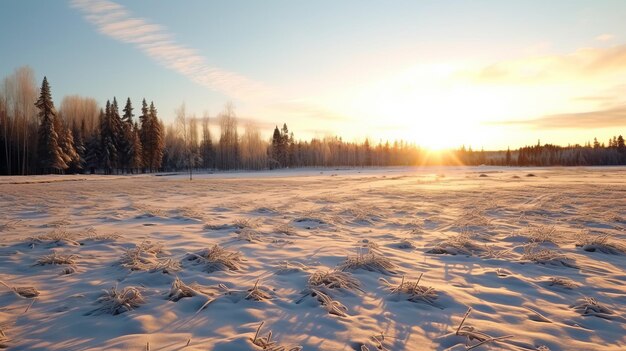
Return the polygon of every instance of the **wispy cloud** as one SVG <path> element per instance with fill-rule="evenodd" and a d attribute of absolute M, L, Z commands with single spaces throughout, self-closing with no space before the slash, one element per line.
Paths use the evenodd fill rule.
<path fill-rule="evenodd" d="M 600 34 L 602 35 L 598 35 L 595 39 L 598 41 L 604 42 L 613 40 L 616 37 L 612 34 Z"/>
<path fill-rule="evenodd" d="M 494 125 L 521 125 L 530 127 L 534 129 L 590 129 L 616 127 L 626 127 L 626 104 L 608 109 L 576 113 L 568 113 L 548 115 L 540 118 L 527 120 L 514 120 L 494 122 L 488 123 Z"/>
<path fill-rule="evenodd" d="M 531 57 L 499 62 L 483 67 L 477 70 L 461 72 L 457 76 L 468 78 L 477 83 L 502 83 L 506 84 L 533 83 L 543 83 L 551 81 L 569 81 L 607 74 L 626 73 L 626 44 L 607 48 L 581 48 L 569 54 Z"/>
<path fill-rule="evenodd" d="M 206 59 L 195 50 L 178 43 L 167 29 L 160 25 L 151 23 L 146 19 L 135 17 L 122 5 L 108 0 L 71 0 L 71 6 L 81 11 L 87 21 L 94 25 L 100 33 L 122 42 L 132 44 L 158 63 L 183 75 L 195 82 L 212 90 L 223 93 L 229 97 L 246 101 L 266 98 L 274 94 L 273 90 L 262 83 L 239 74 L 209 64 Z"/>

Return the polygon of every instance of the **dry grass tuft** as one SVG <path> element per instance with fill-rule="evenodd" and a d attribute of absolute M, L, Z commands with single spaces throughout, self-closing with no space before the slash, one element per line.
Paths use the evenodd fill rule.
<path fill-rule="evenodd" d="M 345 317 L 347 316 L 347 307 L 346 307 L 338 301 L 332 299 L 330 296 L 319 289 L 314 289 L 310 289 L 310 296 L 315 297 L 320 302 L 322 306 L 329 314 L 333 314 L 338 316 Z"/>
<path fill-rule="evenodd" d="M 338 266 L 338 269 L 342 271 L 355 270 L 361 269 L 373 272 L 378 272 L 384 274 L 395 274 L 394 269 L 397 267 L 388 258 L 374 252 L 364 253 L 359 252 L 357 255 L 347 257 L 345 261 Z"/>
<path fill-rule="evenodd" d="M 245 241 L 247 241 L 251 243 L 256 242 L 261 242 L 262 240 L 259 232 L 253 229 L 246 227 L 244 228 L 236 231 L 238 240 Z"/>
<path fill-rule="evenodd" d="M 261 329 L 265 322 L 261 322 L 261 323 L 257 329 L 253 338 L 250 338 L 250 341 L 257 347 L 264 351 L 301 351 L 303 346 L 280 346 L 277 342 L 272 340 L 272 331 L 268 332 L 267 336 L 263 337 L 259 336 Z"/>
<path fill-rule="evenodd" d="M 552 286 L 557 286 L 562 287 L 568 289 L 573 289 L 578 287 L 579 286 L 576 282 L 571 279 L 564 277 L 551 277 L 549 281 L 549 285 Z"/>
<path fill-rule="evenodd" d="M 258 284 L 260 280 L 257 280 L 252 288 L 247 290 L 247 295 L 243 299 L 254 301 L 263 301 L 268 300 L 273 298 L 272 293 L 270 289 L 264 286 Z"/>
<path fill-rule="evenodd" d="M 540 226 L 536 227 L 532 227 L 528 229 L 528 233 L 527 235 L 529 242 L 534 243 L 547 243 L 545 242 L 558 243 L 560 240 L 561 236 L 556 229 L 555 226 Z"/>
<path fill-rule="evenodd" d="M 77 255 L 59 255 L 55 253 L 51 253 L 53 254 L 41 256 L 34 265 L 44 266 L 47 265 L 75 265 L 76 261 Z"/>
<path fill-rule="evenodd" d="M 40 293 L 36 288 L 32 287 L 12 287 L 5 283 L 1 281 L 0 280 L 0 284 L 4 286 L 17 295 L 21 297 L 28 298 L 34 298 L 40 295 Z"/>
<path fill-rule="evenodd" d="M 112 241 L 116 240 L 121 237 L 121 234 L 114 232 L 116 233 L 97 233 L 97 231 L 92 227 L 91 227 L 86 230 L 86 239 L 92 241 Z"/>
<path fill-rule="evenodd" d="M 341 271 L 333 270 L 320 270 L 311 274 L 308 280 L 308 285 L 309 289 L 314 288 L 338 289 L 353 290 L 360 290 L 360 282 L 350 274 Z"/>
<path fill-rule="evenodd" d="M 213 246 L 195 253 L 188 253 L 185 260 L 192 261 L 197 265 L 201 265 L 204 266 L 204 270 L 209 273 L 217 271 L 228 270 L 235 271 L 241 269 L 242 255 L 238 252 L 230 251 L 223 248 L 216 244 Z"/>
<path fill-rule="evenodd" d="M 57 228 L 48 233 L 33 237 L 29 237 L 30 246 L 33 247 L 39 244 L 53 245 L 60 246 L 68 245 L 75 246 L 79 246 L 80 244 L 77 240 L 77 234 L 68 231 L 62 228 Z"/>
<path fill-rule="evenodd" d="M 274 227 L 274 232 L 281 234 L 283 234 L 289 236 L 293 236 L 297 235 L 296 229 L 292 226 L 288 224 L 284 223 L 285 224 L 280 224 Z"/>
<path fill-rule="evenodd" d="M 168 299 L 172 301 L 176 302 L 183 298 L 187 297 L 191 297 L 195 296 L 199 294 L 194 288 L 186 284 L 181 280 L 177 276 L 171 286 L 168 296 Z"/>
<path fill-rule="evenodd" d="M 427 251 L 427 253 L 438 254 L 446 254 L 455 255 L 459 254 L 471 256 L 475 253 L 484 251 L 485 247 L 477 244 L 473 240 L 473 235 L 469 232 L 466 231 L 450 237 L 445 240 L 433 248 Z"/>
<path fill-rule="evenodd" d="M 384 283 L 391 291 L 392 294 L 399 294 L 406 295 L 408 301 L 415 302 L 424 302 L 436 307 L 441 308 L 435 301 L 438 297 L 436 290 L 434 288 L 425 286 L 419 284 L 423 274 L 420 274 L 419 278 L 415 281 L 405 280 L 404 276 L 399 284 L 395 285 L 383 278 L 379 280 Z"/>
<path fill-rule="evenodd" d="M 472 209 L 465 211 L 458 220 L 456 220 L 454 224 L 456 227 L 463 228 L 473 226 L 477 226 L 486 227 L 491 225 L 492 219 L 484 215 L 483 211 L 481 209 L 473 208 Z"/>
<path fill-rule="evenodd" d="M 596 252 L 596 251 L 608 254 L 619 255 L 626 253 L 626 248 L 624 245 L 610 240 L 610 235 L 608 234 L 593 235 L 588 232 L 584 232 L 578 236 L 576 243 L 576 247 L 581 247 L 584 251 L 591 252 Z"/>
<path fill-rule="evenodd" d="M 522 258 L 524 260 L 530 261 L 541 264 L 545 264 L 559 266 L 564 266 L 572 268 L 578 268 L 574 260 L 567 256 L 558 252 L 558 251 L 539 247 L 537 244 L 529 244 L 525 246 L 524 251 Z"/>
<path fill-rule="evenodd" d="M 597 301 L 595 298 L 585 296 L 569 307 L 585 316 L 596 316 L 602 318 L 608 319 L 612 319 L 613 312 L 611 309 Z"/>
<path fill-rule="evenodd" d="M 153 243 L 149 241 L 144 241 L 137 245 L 131 249 L 126 250 L 120 259 L 120 265 L 133 271 L 144 271 L 169 273 L 181 270 L 181 266 L 179 262 L 170 258 L 162 258 L 158 256 L 163 252 L 162 245 L 158 243 Z"/>
<path fill-rule="evenodd" d="M 241 219 L 236 219 L 233 223 L 233 225 L 237 228 L 241 229 L 248 228 L 253 229 L 258 227 L 259 225 L 258 221 L 254 219 L 250 218 L 239 218 Z"/>
<path fill-rule="evenodd" d="M 87 314 L 93 314 L 97 315 L 102 314 L 107 314 L 116 315 L 133 310 L 145 303 L 145 301 L 139 289 L 134 287 L 126 287 L 119 291 L 116 286 L 108 290 L 104 290 L 102 295 L 97 299 L 96 303 L 100 304 L 101 306 Z"/>
<path fill-rule="evenodd" d="M 455 334 L 459 336 L 465 336 L 467 339 L 468 346 L 465 350 L 471 350 L 489 342 L 496 342 L 513 337 L 512 335 L 508 335 L 499 337 L 493 337 L 485 333 L 478 331 L 475 327 L 468 325 L 464 325 L 465 322 L 472 310 L 471 306 L 465 314 L 457 329 L 456 330 Z M 469 343 L 473 341 L 477 341 L 479 342 L 469 347 Z"/>

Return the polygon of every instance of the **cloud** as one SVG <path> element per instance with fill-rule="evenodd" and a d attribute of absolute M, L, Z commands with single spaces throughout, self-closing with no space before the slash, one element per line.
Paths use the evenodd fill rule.
<path fill-rule="evenodd" d="M 534 129 L 591 129 L 615 127 L 626 127 L 626 104 L 608 109 L 593 111 L 574 113 L 568 113 L 548 115 L 540 118 L 527 120 L 517 120 L 490 122 L 491 125 L 523 125 L 528 126 Z"/>
<path fill-rule="evenodd" d="M 461 72 L 457 75 L 462 78 L 467 78 L 476 83 L 495 84 L 542 83 L 551 81 L 560 82 L 581 79 L 608 74 L 626 73 L 626 44 L 607 48 L 581 48 L 569 54 L 563 55 L 540 56 L 499 62 L 475 70 Z"/>
<path fill-rule="evenodd" d="M 82 12 L 86 20 L 95 26 L 100 33 L 122 42 L 132 44 L 158 63 L 185 76 L 191 80 L 210 89 L 224 94 L 232 98 L 244 100 L 255 100 L 267 98 L 275 93 L 270 88 L 259 82 L 234 72 L 210 65 L 204 57 L 195 50 L 187 47 L 176 42 L 172 34 L 160 25 L 151 23 L 144 19 L 135 17 L 122 5 L 108 0 L 71 0 L 71 6 Z"/>
<path fill-rule="evenodd" d="M 598 35 L 595 39 L 598 41 L 604 42 L 613 40 L 616 37 L 612 34 L 600 34 L 602 35 Z"/>

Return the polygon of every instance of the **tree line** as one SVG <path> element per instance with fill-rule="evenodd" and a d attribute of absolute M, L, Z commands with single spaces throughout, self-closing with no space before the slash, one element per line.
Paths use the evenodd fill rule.
<path fill-rule="evenodd" d="M 622 135 L 613 137 L 605 144 L 595 140 L 584 145 L 559 146 L 548 144 L 522 147 L 516 150 L 496 151 L 475 151 L 465 147 L 435 156 L 415 144 L 402 141 L 371 143 L 369 139 L 359 142 L 344 141 L 341 137 L 331 136 L 298 141 L 286 123 L 274 129 L 271 138 L 264 140 L 257 126 L 250 122 L 240 128 L 233 104 L 229 104 L 216 116 L 217 128 L 213 128 L 208 114 L 198 117 L 187 113 L 184 104 L 177 109 L 175 122 L 167 126 L 160 120 L 154 103 L 143 100 L 137 117 L 129 97 L 121 110 L 116 98 L 107 101 L 104 108 L 100 108 L 94 98 L 68 95 L 62 99 L 58 111 L 54 106 L 50 85 L 45 76 L 40 88 L 36 86 L 32 69 L 23 66 L 4 79 L 0 92 L 0 174 L 17 175 L 52 173 L 128 173 L 189 170 L 191 176 L 193 170 L 270 169 L 304 167 L 367 167 L 427 165 L 435 164 L 450 165 L 549 166 L 617 165 L 626 163 L 626 150 Z"/>
<path fill-rule="evenodd" d="M 539 141 L 536 145 L 521 147 L 517 150 L 495 151 L 476 151 L 462 147 L 447 158 L 444 164 L 484 165 L 503 166 L 595 166 L 626 165 L 626 148 L 623 136 L 619 135 L 609 139 L 608 143 L 599 143 L 595 137 L 593 143 L 589 142 L 583 145 L 579 144 L 564 146 L 549 144 L 542 145 Z"/>

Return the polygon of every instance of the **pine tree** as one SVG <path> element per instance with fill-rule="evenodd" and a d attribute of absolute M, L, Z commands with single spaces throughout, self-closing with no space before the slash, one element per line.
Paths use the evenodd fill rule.
<path fill-rule="evenodd" d="M 271 155 L 271 161 L 270 168 L 274 168 L 274 166 L 278 168 L 282 167 L 281 158 L 281 150 L 282 140 L 281 133 L 276 125 L 272 136 Z"/>
<path fill-rule="evenodd" d="M 133 109 L 132 104 L 129 97 L 127 99 L 126 104 L 123 110 L 123 115 L 121 119 L 122 129 L 122 139 L 120 142 L 120 148 L 122 168 L 128 171 L 129 168 L 133 168 L 134 154 L 133 150 L 135 146 L 134 147 L 133 112 L 132 114 Z"/>
<path fill-rule="evenodd" d="M 151 121 L 148 106 L 144 97 L 142 104 L 142 113 L 140 117 L 139 116 L 141 126 L 140 133 L 140 139 L 142 147 L 142 159 L 143 163 L 142 168 L 150 168 L 150 156 L 152 152 L 153 148 L 153 144 L 150 135 L 152 127 L 151 126 Z"/>
<path fill-rule="evenodd" d="M 138 170 L 143 167 L 143 149 L 140 137 L 140 130 L 137 123 L 135 122 L 132 132 L 131 162 L 130 169 Z"/>
<path fill-rule="evenodd" d="M 100 147 L 100 142 L 96 133 L 89 138 L 86 146 L 85 157 L 85 167 L 89 170 L 90 174 L 94 174 L 96 170 L 99 166 L 101 162 Z"/>
<path fill-rule="evenodd" d="M 72 132 L 74 143 L 75 148 L 77 155 L 77 162 L 73 165 L 72 165 L 75 171 L 82 172 L 85 168 L 86 162 L 85 158 L 86 154 L 86 148 L 83 137 L 85 129 L 85 120 L 81 120 L 81 129 L 76 128 L 75 124 L 73 125 Z"/>
<path fill-rule="evenodd" d="M 35 105 L 39 110 L 38 115 L 40 119 L 40 123 L 38 133 L 38 155 L 40 165 L 44 172 L 52 170 L 61 171 L 65 170 L 67 166 L 62 157 L 62 152 L 58 144 L 58 136 L 54 126 L 56 114 L 51 96 L 50 87 L 46 77 L 44 77 L 40 92 L 40 96 Z"/>
<path fill-rule="evenodd" d="M 127 148 L 127 142 L 126 142 L 123 130 L 123 125 L 119 111 L 118 105 L 115 96 L 111 105 L 110 112 L 111 133 L 110 136 L 116 151 L 113 160 L 112 168 L 123 169 L 125 166 L 125 152 Z"/>
<path fill-rule="evenodd" d="M 289 134 L 288 128 L 286 124 L 287 123 L 284 123 L 281 131 L 280 158 L 281 163 L 283 167 L 289 167 L 288 156 Z"/>
<path fill-rule="evenodd" d="M 150 127 L 149 134 L 149 144 L 151 147 L 149 158 L 150 164 L 150 170 L 156 171 L 161 168 L 162 161 L 163 157 L 164 147 L 164 133 L 163 126 L 158 119 L 157 112 L 153 102 L 151 102 L 149 110 Z"/>
<path fill-rule="evenodd" d="M 111 106 L 110 101 L 107 101 L 105 111 L 100 113 L 100 150 L 99 154 L 101 167 L 105 170 L 105 173 L 110 174 L 115 166 L 117 158 L 117 151 L 114 136 L 114 128 L 112 120 Z"/>

